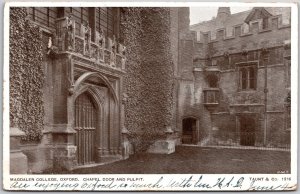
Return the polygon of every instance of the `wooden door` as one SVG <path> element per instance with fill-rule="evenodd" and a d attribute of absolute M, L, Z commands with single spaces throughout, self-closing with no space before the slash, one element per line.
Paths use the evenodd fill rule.
<path fill-rule="evenodd" d="M 190 118 L 184 118 L 182 122 L 182 143 L 185 144 L 192 144 L 197 142 L 197 134 L 196 123 L 196 119 Z"/>
<path fill-rule="evenodd" d="M 87 94 L 83 93 L 78 97 L 77 98 L 75 102 L 75 124 L 76 136 L 75 140 L 77 147 L 77 161 L 79 165 L 83 165 L 93 163 L 94 161 L 94 146 L 96 127 L 96 109 L 91 99 Z"/>
<path fill-rule="evenodd" d="M 255 139 L 256 135 L 255 131 L 255 119 L 248 117 L 241 117 L 240 124 L 240 145 L 249 146 L 254 146 L 255 144 Z"/>

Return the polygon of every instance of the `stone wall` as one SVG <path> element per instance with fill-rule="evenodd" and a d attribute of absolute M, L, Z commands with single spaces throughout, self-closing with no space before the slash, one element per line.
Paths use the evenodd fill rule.
<path fill-rule="evenodd" d="M 268 84 L 267 105 L 267 146 L 278 147 L 288 147 L 290 140 L 289 132 L 284 125 L 289 121 L 286 120 L 285 101 L 288 95 L 289 89 L 289 85 L 288 70 L 285 56 L 290 56 L 289 51 L 286 47 L 286 43 L 290 38 L 290 25 L 281 23 L 280 19 L 278 25 L 273 25 L 269 30 L 254 31 L 250 25 L 250 32 L 240 36 L 234 34 L 230 37 L 218 34 L 217 39 L 211 40 L 208 32 L 208 40 L 202 39 L 196 41 L 196 35 L 191 32 L 181 33 L 180 40 L 180 47 L 179 75 L 181 76 L 179 80 L 178 98 L 179 106 L 178 105 L 179 118 L 177 124 L 182 131 L 180 119 L 187 117 L 192 117 L 196 118 L 200 121 L 199 128 L 200 138 L 198 144 L 229 145 L 239 145 L 240 134 L 240 119 L 241 115 L 248 115 L 255 119 L 256 146 L 263 146 L 264 142 L 264 111 L 265 95 L 264 91 L 265 87 L 265 65 L 267 65 L 267 80 Z M 257 62 L 257 83 L 256 90 L 241 91 L 239 88 L 239 72 L 236 64 L 248 61 Z M 203 89 L 210 88 L 209 80 L 205 77 L 209 74 L 219 75 L 219 98 L 218 105 L 212 108 L 203 104 Z M 197 31 L 203 32 L 210 31 L 205 28 L 213 29 L 218 28 L 217 24 L 213 22 L 206 22 Z M 264 62 L 261 53 L 262 47 L 268 48 L 269 56 L 267 62 Z M 219 71 L 213 72 L 208 69 L 214 69 Z M 214 64 L 214 68 L 206 68 Z M 198 28 L 196 24 L 194 28 Z"/>
<path fill-rule="evenodd" d="M 211 117 L 210 113 L 203 105 L 203 96 L 202 87 L 191 81 L 184 80 L 180 80 L 178 90 L 178 111 L 177 128 L 181 134 L 183 132 L 183 128 L 182 123 L 183 119 L 188 118 L 194 118 L 198 121 L 199 125 L 198 132 L 199 130 L 198 144 L 202 145 L 206 143 L 209 133 L 211 129 Z"/>
<path fill-rule="evenodd" d="M 174 65 L 170 49 L 171 46 L 170 41 L 170 8 L 125 8 L 121 23 L 121 30 L 125 45 L 127 45 L 127 73 L 124 84 L 125 92 L 128 97 L 125 106 L 125 126 L 130 132 L 130 139 L 136 151 L 146 150 L 150 144 L 164 135 L 164 131 L 167 125 L 171 125 L 174 112 L 174 98 L 173 94 L 174 84 Z"/>
<path fill-rule="evenodd" d="M 170 29 L 171 27 L 170 34 L 170 39 L 172 60 L 174 65 L 174 76 L 175 80 L 174 82 L 173 97 L 174 95 L 173 102 L 173 118 L 171 122 L 172 124 L 171 126 L 173 130 L 177 131 L 177 126 L 176 121 L 177 123 L 177 117 L 176 115 L 178 111 L 177 107 L 178 103 L 177 98 L 177 92 L 176 88 L 178 88 L 178 81 L 176 80 L 178 77 L 178 73 L 179 65 L 178 60 L 179 62 L 179 33 L 180 29 L 179 20 L 181 18 L 180 15 L 180 9 L 182 8 L 170 8 Z"/>
<path fill-rule="evenodd" d="M 263 145 L 263 138 L 259 138 L 258 136 L 263 136 L 264 132 L 264 105 L 265 101 L 264 86 L 265 82 L 264 79 L 265 73 L 264 68 L 259 68 L 257 76 L 257 87 L 255 91 L 239 91 L 238 84 L 238 71 L 228 71 L 220 73 L 220 84 L 219 82 L 220 94 L 219 105 L 213 110 L 211 132 L 212 136 L 210 142 L 212 144 L 230 145 L 234 143 L 240 144 L 237 140 L 239 127 L 237 123 L 236 113 L 245 111 L 257 113 L 257 118 L 256 133 L 259 134 L 256 139 L 256 145 Z M 287 121 L 285 119 L 286 112 L 285 111 L 285 100 L 288 94 L 289 89 L 286 86 L 286 66 L 283 64 L 279 64 L 268 67 L 268 83 L 267 106 L 267 146 L 287 147 L 289 144 L 289 133 L 284 125 Z M 205 79 L 201 79 L 203 75 L 196 73 L 195 86 L 201 88 L 205 83 Z M 251 106 L 232 106 L 233 105 L 242 105 L 247 104 Z M 199 93 L 201 96 L 202 92 L 200 89 Z"/>

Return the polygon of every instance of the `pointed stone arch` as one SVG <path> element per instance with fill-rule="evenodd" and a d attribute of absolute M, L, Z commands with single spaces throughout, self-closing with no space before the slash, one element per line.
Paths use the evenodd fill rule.
<path fill-rule="evenodd" d="M 83 93 L 87 92 L 92 98 L 94 102 L 98 109 L 100 109 L 102 107 L 103 101 L 101 99 L 103 98 L 101 94 L 100 94 L 101 92 L 95 87 L 91 85 L 80 85 L 82 86 L 78 88 L 73 94 L 73 99 L 75 100 L 77 97 Z"/>
<path fill-rule="evenodd" d="M 115 90 L 109 81 L 107 77 L 97 72 L 87 72 L 85 73 L 84 73 L 77 79 L 72 87 L 73 94 L 74 93 L 76 93 L 79 89 L 80 91 L 80 87 L 84 81 L 92 77 L 96 77 L 98 78 L 105 83 L 105 84 L 109 89 L 110 93 L 112 94 L 113 98 L 117 104 L 119 101 L 119 100 Z"/>
<path fill-rule="evenodd" d="M 97 110 L 97 123 L 95 135 L 95 142 L 94 146 L 95 150 L 95 162 L 99 162 L 108 156 L 109 160 L 112 158 L 120 158 L 120 134 L 120 115 L 119 108 L 120 104 L 118 98 L 118 90 L 116 90 L 106 76 L 100 73 L 96 72 L 86 72 L 81 75 L 75 82 L 69 90 L 68 103 L 68 122 L 73 129 L 76 121 L 74 110 L 76 109 L 74 105 L 78 97 L 86 92 L 90 96 Z M 96 83 L 90 83 L 95 81 L 98 82 Z M 101 83 L 97 84 L 100 80 Z"/>

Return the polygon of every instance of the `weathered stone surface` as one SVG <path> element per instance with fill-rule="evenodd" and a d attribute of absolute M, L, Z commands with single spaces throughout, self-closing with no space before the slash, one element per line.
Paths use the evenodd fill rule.
<path fill-rule="evenodd" d="M 27 174 L 28 168 L 27 162 L 28 162 L 26 155 L 25 155 L 20 151 L 18 152 L 11 152 L 10 155 L 10 173 L 13 174 Z"/>
<path fill-rule="evenodd" d="M 149 147 L 148 151 L 149 153 L 164 154 L 170 154 L 175 152 L 175 150 L 176 140 L 159 140 L 157 141 Z"/>
<path fill-rule="evenodd" d="M 198 144 L 203 145 L 207 144 L 222 145 L 240 145 L 241 134 L 240 119 L 245 116 L 253 118 L 255 122 L 253 133 L 255 136 L 255 146 L 260 146 L 283 147 L 288 148 L 290 144 L 290 133 L 287 126 L 290 122 L 289 114 L 285 106 L 285 100 L 288 95 L 288 88 L 290 80 L 289 73 L 289 59 L 290 51 L 288 47 L 291 29 L 288 21 L 290 16 L 291 8 L 264 8 L 271 13 L 276 12 L 275 16 L 270 18 L 267 28 L 263 28 L 262 22 L 262 18 L 255 18 L 248 24 L 244 22 L 249 13 L 255 11 L 255 8 L 251 10 L 230 15 L 225 18 L 218 17 L 214 19 L 190 26 L 192 30 L 196 32 L 186 32 L 181 38 L 183 50 L 181 50 L 181 57 L 183 61 L 180 74 L 184 80 L 180 81 L 179 94 L 179 115 L 188 117 L 193 116 L 198 116 L 200 121 L 199 133 L 201 138 Z M 255 69 L 254 84 L 256 88 L 241 88 L 239 68 L 244 65 L 254 65 Z M 212 108 L 203 108 L 205 88 L 219 89 L 218 104 Z M 209 72 L 218 76 L 218 85 L 212 86 L 211 81 L 204 76 Z M 193 57 L 187 56 L 194 50 Z M 211 66 L 220 73 L 213 72 Z M 266 142 L 264 142 L 264 136 L 266 136 Z M 265 129 L 265 123 L 266 121 L 267 129 Z M 190 59 L 190 63 L 185 62 Z M 194 34 L 194 37 L 188 37 Z M 241 27 L 237 26 L 241 23 Z M 265 111 L 265 104 L 267 111 Z"/>
<path fill-rule="evenodd" d="M 17 128 L 10 128 L 10 173 L 13 174 L 26 174 L 28 170 L 27 157 L 21 150 L 20 147 L 20 143 L 21 137 L 25 135 L 25 133 Z"/>
<path fill-rule="evenodd" d="M 130 155 L 131 146 L 129 142 L 130 141 L 124 141 L 123 144 L 122 150 L 123 148 L 122 153 L 123 160 L 124 159 L 128 159 Z"/>
<path fill-rule="evenodd" d="M 53 151 L 51 147 L 49 146 L 40 145 L 36 144 L 38 145 L 22 145 L 22 151 L 27 157 L 28 169 L 28 173 L 41 173 L 44 171 L 53 167 Z"/>

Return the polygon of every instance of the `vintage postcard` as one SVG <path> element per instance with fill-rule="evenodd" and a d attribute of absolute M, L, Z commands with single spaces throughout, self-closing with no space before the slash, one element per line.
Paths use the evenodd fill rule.
<path fill-rule="evenodd" d="M 274 191 L 297 190 L 297 178 L 298 44 L 298 8 L 296 3 L 168 2 L 10 2 L 5 5 L 4 26 L 3 169 L 3 185 L 5 190 L 30 191 Z"/>

